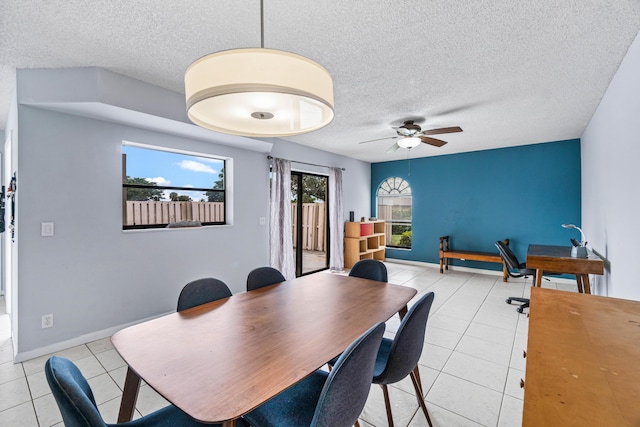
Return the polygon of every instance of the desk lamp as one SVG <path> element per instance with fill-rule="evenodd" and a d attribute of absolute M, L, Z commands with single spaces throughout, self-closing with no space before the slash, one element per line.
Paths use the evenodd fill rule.
<path fill-rule="evenodd" d="M 573 224 L 562 224 L 562 228 L 570 228 L 577 229 L 581 234 L 581 241 L 579 242 L 579 246 L 572 246 L 571 251 L 571 256 L 578 258 L 588 258 L 588 250 L 587 252 L 585 237 L 583 232 L 580 228 Z"/>

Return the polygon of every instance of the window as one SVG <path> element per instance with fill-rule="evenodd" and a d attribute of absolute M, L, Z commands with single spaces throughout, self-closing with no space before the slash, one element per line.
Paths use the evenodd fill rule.
<path fill-rule="evenodd" d="M 166 151 L 127 143 L 122 146 L 123 180 L 123 229 L 132 229 L 225 224 L 225 160 L 201 155 Z"/>
<path fill-rule="evenodd" d="M 377 205 L 378 219 L 385 220 L 386 246 L 391 247 L 411 249 L 412 245 L 412 201 L 411 188 L 405 180 L 395 177 L 391 177 L 382 182 L 377 191 Z"/>

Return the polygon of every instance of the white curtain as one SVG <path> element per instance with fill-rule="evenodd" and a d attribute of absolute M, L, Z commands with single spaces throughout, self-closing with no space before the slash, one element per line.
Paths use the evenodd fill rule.
<path fill-rule="evenodd" d="M 330 238 L 330 261 L 329 265 L 331 271 L 344 271 L 344 220 L 343 211 L 342 170 L 339 168 L 330 168 L 329 175 L 329 216 Z"/>
<path fill-rule="evenodd" d="M 289 161 L 283 159 L 273 158 L 271 190 L 270 221 L 270 265 L 280 271 L 284 276 L 288 280 L 295 278 L 295 259 L 293 249 L 292 233 L 291 202 L 292 198 L 291 191 L 291 165 Z"/>

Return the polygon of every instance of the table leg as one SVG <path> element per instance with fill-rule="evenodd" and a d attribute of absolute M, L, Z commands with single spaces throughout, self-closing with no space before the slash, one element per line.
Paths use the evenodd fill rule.
<path fill-rule="evenodd" d="M 139 389 L 140 381 L 140 377 L 129 367 L 127 371 L 118 419 L 118 424 L 132 420 Z"/>
<path fill-rule="evenodd" d="M 536 279 L 535 286 L 539 288 L 541 286 L 543 275 L 543 270 L 539 269 L 537 269 L 536 272 Z"/>
<path fill-rule="evenodd" d="M 408 311 L 408 309 L 406 305 L 404 307 L 400 309 L 398 313 L 400 318 L 401 321 L 407 313 Z"/>
<path fill-rule="evenodd" d="M 584 292 L 583 287 L 582 275 L 580 274 L 576 274 L 576 280 L 579 294 Z"/>
<path fill-rule="evenodd" d="M 582 277 L 582 282 L 585 294 L 591 294 L 590 285 L 589 275 L 587 274 L 583 274 Z"/>
<path fill-rule="evenodd" d="M 222 427 L 235 427 L 236 423 L 235 424 L 235 419 L 231 420 L 225 421 L 222 423 Z"/>

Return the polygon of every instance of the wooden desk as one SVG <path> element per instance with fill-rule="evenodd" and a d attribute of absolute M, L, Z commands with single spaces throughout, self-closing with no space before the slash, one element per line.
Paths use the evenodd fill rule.
<path fill-rule="evenodd" d="M 540 287 L 544 271 L 562 274 L 575 274 L 579 292 L 590 294 L 590 289 L 589 274 L 604 274 L 604 261 L 590 250 L 588 258 L 577 258 L 571 257 L 571 247 L 544 245 L 529 245 L 527 253 L 526 262 L 527 268 L 531 268 L 536 269 L 536 281 L 535 286 Z"/>
<path fill-rule="evenodd" d="M 354 340 L 377 322 L 387 320 L 396 313 L 406 314 L 406 305 L 417 292 L 412 288 L 334 274 L 319 273 L 244 293 L 136 325 L 117 332 L 112 338 L 113 346 L 129 365 L 118 422 L 131 420 L 141 377 L 166 399 L 197 420 L 204 422 L 221 422 L 233 427 L 234 420 L 297 382 L 339 354 Z"/>
<path fill-rule="evenodd" d="M 640 333 L 640 302 L 539 288 L 532 288 L 531 295 L 524 401 L 523 427 L 554 426 L 640 426 Z"/>

